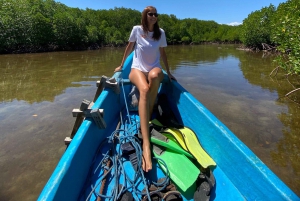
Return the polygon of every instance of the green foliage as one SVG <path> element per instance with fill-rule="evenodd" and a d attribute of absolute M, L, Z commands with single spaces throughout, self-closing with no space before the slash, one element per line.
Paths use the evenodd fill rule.
<path fill-rule="evenodd" d="M 241 34 L 240 38 L 244 45 L 249 47 L 253 47 L 257 48 L 262 49 L 262 42 L 271 45 L 276 45 L 277 51 L 282 52 L 275 60 L 278 64 L 290 74 L 300 74 L 300 5 L 300 0 L 289 0 L 284 3 L 280 4 L 277 9 L 271 4 L 269 7 L 265 7 L 260 10 L 251 13 L 243 22 L 241 30 Z"/>
<path fill-rule="evenodd" d="M 118 46 L 126 44 L 133 26 L 141 23 L 141 12 L 135 10 L 124 8 L 116 8 L 108 10 L 99 10 L 71 8 L 63 4 L 50 0 L 0 0 L 1 5 L 0 10 L 0 53 L 7 52 L 18 51 L 24 49 L 28 51 L 40 49 L 71 49 L 84 48 L 96 44 L 103 46 Z M 234 27 L 226 25 L 220 25 L 213 21 L 205 21 L 194 19 L 177 19 L 175 15 L 160 14 L 158 19 L 160 26 L 166 31 L 167 41 L 170 44 L 186 43 L 217 42 L 234 42 L 239 41 L 238 27 Z"/>
<path fill-rule="evenodd" d="M 1 49 L 9 49 L 22 48 L 19 46 L 25 44 L 30 44 L 31 39 L 32 25 L 32 17 L 30 14 L 30 8 L 25 0 L 13 1 L 4 1 L 2 0 L 0 9 L 1 29 L 0 33 L 1 39 L 0 38 L 1 44 Z"/>
<path fill-rule="evenodd" d="M 185 37 L 182 37 L 181 41 L 185 44 L 190 42 L 190 38 L 187 36 L 183 36 Z"/>
<path fill-rule="evenodd" d="M 96 26 L 92 26 L 90 25 L 86 27 L 87 31 L 87 40 L 92 43 L 96 43 L 97 42 L 99 38 L 98 37 L 97 27 Z"/>
<path fill-rule="evenodd" d="M 300 74 L 300 0 L 290 0 L 285 3 L 279 5 L 275 16 L 273 20 L 272 30 L 272 38 L 274 42 L 278 45 L 277 48 L 282 54 L 276 60 L 282 68 L 292 74 Z"/>
<path fill-rule="evenodd" d="M 241 41 L 242 41 L 244 45 L 252 47 L 257 47 L 261 48 L 262 43 L 272 44 L 271 43 L 270 35 L 271 27 L 271 21 L 276 9 L 275 8 L 272 4 L 268 7 L 265 7 L 258 11 L 255 11 L 248 15 L 248 16 L 243 22 L 243 26 L 241 36 Z"/>
<path fill-rule="evenodd" d="M 32 21 L 33 21 L 32 40 L 32 44 L 35 45 L 39 45 L 44 46 L 54 39 L 53 31 L 51 22 L 49 18 L 47 18 L 39 12 L 38 12 L 34 15 L 33 16 Z"/>

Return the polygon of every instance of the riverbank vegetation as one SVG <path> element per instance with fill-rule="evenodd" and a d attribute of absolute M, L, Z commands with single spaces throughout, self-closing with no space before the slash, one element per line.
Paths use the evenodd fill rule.
<path fill-rule="evenodd" d="M 96 49 L 106 46 L 122 46 L 126 45 L 131 30 L 134 25 L 140 24 L 141 12 L 139 11 L 126 8 L 116 8 L 108 10 L 100 10 L 72 8 L 52 0 L 0 0 L 1 4 L 0 11 L 0 53 L 13 53 L 36 52 L 67 50 L 73 50 Z M 300 74 L 300 6 L 300 0 L 289 0 L 284 3 L 279 4 L 277 8 L 271 4 L 269 6 L 253 12 L 244 20 L 242 25 L 236 26 L 231 26 L 217 23 L 213 21 L 207 21 L 195 19 L 179 19 L 174 15 L 160 14 L 159 19 L 160 26 L 166 31 L 167 40 L 168 44 L 191 44 L 214 43 L 240 43 L 249 50 L 257 50 L 272 51 L 279 55 L 276 59 L 278 66 L 271 74 L 274 76 L 280 67 L 286 71 L 288 75 Z"/>
<path fill-rule="evenodd" d="M 247 47 L 253 49 L 261 49 L 275 51 L 281 54 L 276 60 L 280 66 L 290 74 L 299 74 L 300 72 L 300 10 L 300 0 L 289 0 L 284 3 L 279 4 L 277 9 L 272 5 L 265 7 L 260 10 L 253 12 L 243 21 L 243 25 L 241 29 L 241 33 L 240 38 L 243 44 Z"/>
<path fill-rule="evenodd" d="M 0 53 L 29 52 L 36 52 L 56 50 L 68 50 L 94 48 L 98 48 L 104 46 L 121 46 L 126 44 L 131 30 L 133 26 L 140 23 L 141 15 L 140 11 L 124 8 L 116 8 L 108 10 L 100 10 L 71 8 L 64 5 L 53 0 L 1 0 L 0 15 Z M 194 19 L 179 19 L 174 15 L 161 14 L 159 17 L 160 26 L 166 31 L 168 44 L 197 44 L 205 42 L 239 42 L 239 27 L 235 27 L 227 25 L 220 25 L 213 21 L 206 21 Z"/>
<path fill-rule="evenodd" d="M 287 97 L 296 92 L 300 92 L 299 78 L 300 70 L 300 0 L 289 0 L 284 3 L 281 3 L 276 9 L 272 4 L 268 7 L 265 7 L 260 10 L 253 12 L 244 20 L 242 25 L 240 38 L 244 46 L 253 50 L 262 49 L 265 51 L 270 51 L 274 52 L 278 55 L 274 61 L 279 65 L 269 74 L 272 76 L 276 76 L 279 69 L 282 69 L 286 72 L 287 80 L 292 86 L 295 89 L 285 95 Z M 294 75 L 297 75 L 296 81 L 290 83 L 289 77 Z M 296 100 L 299 102 L 299 97 L 294 97 L 293 101 Z"/>

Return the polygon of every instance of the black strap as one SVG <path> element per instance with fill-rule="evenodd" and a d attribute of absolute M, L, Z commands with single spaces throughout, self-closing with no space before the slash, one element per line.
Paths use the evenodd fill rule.
<path fill-rule="evenodd" d="M 156 154 L 160 156 L 161 155 L 164 153 L 165 150 L 166 149 L 158 145 L 151 145 L 153 146 L 153 150 Z"/>
<path fill-rule="evenodd" d="M 197 188 L 195 192 L 194 193 L 194 200 L 209 200 L 210 196 L 211 195 L 215 185 L 215 179 L 213 174 L 211 170 L 209 169 L 207 170 L 205 170 L 202 172 L 200 174 L 197 181 Z"/>
<path fill-rule="evenodd" d="M 159 94 L 157 104 L 157 109 L 158 113 L 156 119 L 165 126 L 169 127 L 182 128 L 183 126 L 183 125 L 179 123 L 171 107 L 166 94 Z"/>
<path fill-rule="evenodd" d="M 128 142 L 121 144 L 121 148 L 123 157 L 124 157 L 130 160 L 131 163 L 135 171 L 137 171 L 138 165 L 138 160 L 135 149 L 132 144 L 131 142 Z"/>
<path fill-rule="evenodd" d="M 154 128 L 150 131 L 151 137 L 153 137 L 161 141 L 167 142 L 170 140 L 168 138 L 159 132 L 155 129 Z"/>

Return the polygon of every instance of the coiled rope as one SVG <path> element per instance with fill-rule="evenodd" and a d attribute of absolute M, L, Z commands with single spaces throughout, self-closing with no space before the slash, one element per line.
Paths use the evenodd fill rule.
<path fill-rule="evenodd" d="M 151 200 L 147 182 L 142 167 L 142 150 L 139 139 L 135 136 L 135 131 L 137 131 L 139 126 L 139 122 L 136 122 L 136 119 L 131 119 L 129 111 L 122 78 L 117 81 L 121 83 L 126 109 L 126 118 L 125 123 L 122 117 L 121 108 L 120 109 L 120 127 L 113 132 L 106 139 L 101 142 L 95 155 L 89 173 L 89 180 L 87 181 L 90 185 L 91 190 L 85 200 L 90 200 L 93 194 L 99 200 L 99 198 L 104 198 L 110 201 L 115 201 L 119 199 L 124 192 L 129 191 L 137 198 L 141 198 L 146 195 L 150 201 Z M 125 143 L 130 142 L 134 148 L 137 158 L 137 169 L 132 179 L 129 177 L 133 175 L 127 175 L 123 164 L 124 162 L 120 145 Z M 162 186 L 158 189 L 154 192 L 158 192 L 166 188 L 169 182 L 169 174 L 167 166 L 163 160 L 153 157 L 164 166 L 167 172 L 165 178 L 159 183 L 151 182 L 157 186 Z M 101 193 L 102 189 L 109 174 L 109 181 L 114 183 L 114 187 L 111 192 L 106 193 L 106 195 Z M 144 184 L 146 192 L 141 192 L 137 187 L 141 182 Z M 97 159 L 101 153 L 103 157 L 97 164 Z M 101 184 L 100 192 L 95 192 Z M 95 181 L 95 176 L 97 181 L 93 186 L 93 181 Z M 120 182 L 124 185 L 120 188 L 119 187 Z M 103 148 L 108 149 L 104 154 Z M 121 176 L 123 176 L 124 180 L 120 181 Z M 119 99 L 121 99 L 120 94 Z"/>

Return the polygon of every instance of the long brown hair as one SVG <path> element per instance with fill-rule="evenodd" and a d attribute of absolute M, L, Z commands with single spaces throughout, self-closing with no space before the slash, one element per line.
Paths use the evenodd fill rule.
<path fill-rule="evenodd" d="M 141 22 L 142 26 L 143 29 L 146 34 L 149 32 L 148 27 L 148 23 L 147 16 L 148 12 L 152 9 L 155 9 L 157 13 L 157 9 L 155 7 L 151 6 L 147 6 L 143 11 L 142 14 L 142 18 Z M 158 22 L 158 18 L 155 24 L 154 23 L 154 28 L 153 33 L 154 31 L 152 38 L 155 40 L 159 40 L 161 36 L 161 32 L 159 28 Z"/>

